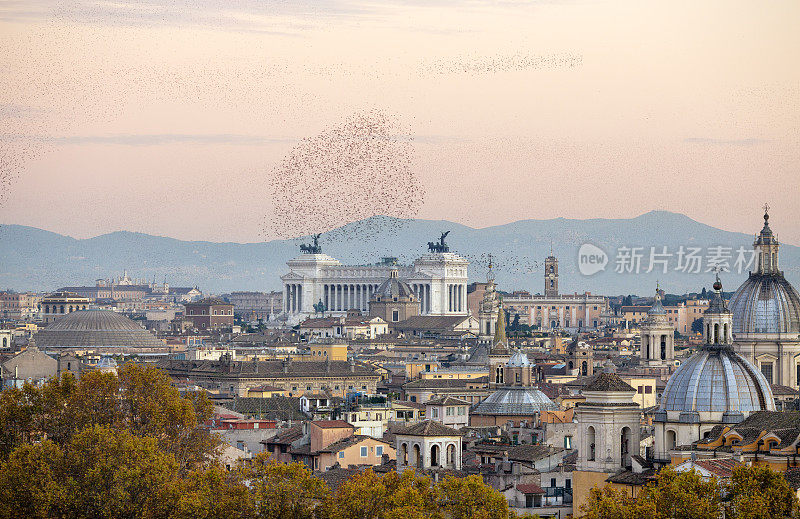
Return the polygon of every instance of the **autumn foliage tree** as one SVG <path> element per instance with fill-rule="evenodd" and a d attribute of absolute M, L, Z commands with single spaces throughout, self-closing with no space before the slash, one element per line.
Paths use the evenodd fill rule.
<path fill-rule="evenodd" d="M 450 477 L 437 483 L 412 471 L 379 475 L 369 469 L 354 475 L 333 492 L 302 463 L 279 464 L 264 452 L 229 471 L 218 461 L 219 439 L 201 425 L 212 416 L 212 405 L 203 394 L 181 395 L 171 384 L 168 376 L 157 368 L 128 363 L 116 373 L 88 372 L 78 380 L 68 373 L 39 387 L 27 386 L 0 392 L 0 518 L 135 519 L 507 519 L 513 516 L 503 495 L 486 485 L 478 475 L 460 479 Z"/>
<path fill-rule="evenodd" d="M 16 446 L 47 438 L 58 445 L 65 445 L 84 428 L 99 425 L 126 431 L 135 436 L 153 438 L 162 450 L 174 455 L 180 470 L 185 471 L 203 464 L 212 459 L 220 441 L 206 429 L 197 426 L 212 417 L 213 405 L 203 393 L 182 396 L 171 384 L 169 377 L 156 367 L 127 363 L 119 371 L 118 375 L 96 371 L 87 372 L 77 381 L 69 372 L 60 378 L 53 379 L 40 388 L 27 385 L 20 389 L 9 389 L 0 393 L 0 458 L 6 458 Z"/>
<path fill-rule="evenodd" d="M 726 483 L 704 478 L 694 471 L 680 473 L 669 467 L 662 469 L 656 481 L 643 487 L 636 498 L 629 497 L 626 492 L 608 487 L 591 489 L 589 500 L 582 511 L 584 519 L 632 519 L 644 517 L 656 519 L 702 519 L 710 517 L 724 517 L 728 519 L 761 519 L 798 518 L 798 499 L 784 477 L 766 467 L 748 467 L 743 465 L 736 468 L 730 481 Z"/>

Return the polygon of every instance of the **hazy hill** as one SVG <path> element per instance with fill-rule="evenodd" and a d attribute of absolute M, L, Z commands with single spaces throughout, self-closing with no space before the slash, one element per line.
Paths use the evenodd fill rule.
<path fill-rule="evenodd" d="M 695 221 L 681 214 L 654 211 L 635 218 L 575 220 L 560 218 L 549 220 L 524 220 L 500 226 L 478 229 L 445 221 L 403 220 L 375 217 L 348 225 L 325 234 L 321 239 L 324 252 L 346 263 L 363 264 L 376 262 L 383 256 L 396 256 L 405 264 L 427 251 L 427 241 L 437 241 L 440 231 L 451 230 L 447 240 L 451 250 L 471 259 L 470 275 L 473 280 L 485 280 L 487 252 L 496 258 L 497 280 L 502 289 L 525 289 L 540 293 L 543 287 L 542 261 L 549 254 L 551 245 L 560 262 L 561 292 L 588 291 L 606 294 L 651 294 L 658 279 L 668 292 L 679 293 L 711 286 L 714 274 L 705 272 L 707 263 L 704 259 L 700 275 L 676 271 L 677 257 L 669 258 L 669 271 L 665 275 L 659 267 L 647 274 L 651 246 L 675 255 L 680 247 L 702 247 L 701 256 L 707 256 L 709 246 L 732 247 L 731 267 L 736 259 L 736 248 L 752 246 L 753 235 L 723 231 Z M 268 290 L 281 288 L 279 276 L 286 272 L 285 262 L 300 253 L 298 245 L 308 239 L 284 240 L 248 244 L 187 241 L 122 231 L 81 240 L 26 226 L 4 225 L 0 228 L 0 287 L 21 290 L 51 290 L 65 285 L 92 284 L 96 278 L 117 276 L 126 268 L 131 276 L 168 281 L 174 285 L 199 285 L 204 291 L 218 293 L 234 290 Z M 608 263 L 603 271 L 591 276 L 580 275 L 577 264 L 579 247 L 585 243 L 592 243 L 608 254 Z M 640 274 L 614 272 L 619 247 L 643 247 Z M 781 249 L 781 266 L 790 280 L 797 285 L 799 280 L 800 252 L 798 247 L 783 245 Z M 747 275 L 730 272 L 721 276 L 727 290 L 733 290 Z M 760 231 L 761 222 L 754 218 L 752 233 Z M 780 222 L 773 222 L 773 229 L 780 232 Z"/>

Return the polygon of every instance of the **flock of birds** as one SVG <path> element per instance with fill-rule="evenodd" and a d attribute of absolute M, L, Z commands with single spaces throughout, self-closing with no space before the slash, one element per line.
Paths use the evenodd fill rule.
<path fill-rule="evenodd" d="M 581 56 L 566 54 L 559 55 L 507 54 L 450 57 L 418 62 L 408 68 L 361 62 L 298 63 L 277 57 L 245 68 L 208 57 L 207 61 L 187 64 L 150 62 L 143 64 L 125 60 L 124 50 L 115 51 L 114 37 L 102 30 L 103 24 L 128 25 L 178 24 L 173 7 L 161 9 L 158 1 L 115 20 L 117 7 L 87 2 L 70 3 L 57 0 L 48 5 L 52 8 L 50 23 L 23 36 L 0 37 L 0 43 L 8 51 L 5 70 L 0 72 L 0 87 L 14 104 L 0 104 L 0 208 L 12 196 L 15 183 L 34 160 L 53 151 L 74 129 L 95 122 L 106 128 L 137 103 L 165 104 L 177 99 L 242 111 L 257 105 L 267 119 L 285 115 L 284 107 L 268 101 L 271 95 L 288 105 L 319 105 L 325 102 L 308 89 L 298 88 L 292 80 L 297 73 L 324 81 L 336 78 L 402 85 L 412 76 L 424 78 L 452 74 L 484 74 L 575 67 L 581 65 Z M 292 238 L 326 231 L 325 240 L 369 241 L 377 236 L 397 236 L 418 214 L 426 199 L 425 187 L 415 172 L 413 131 L 389 110 L 363 110 L 313 136 L 302 139 L 266 176 L 273 201 L 273 214 L 262 221 L 261 236 Z M 180 0 L 196 26 L 236 23 L 227 17 L 218 19 L 205 15 L 193 0 Z M 87 62 L 81 58 L 98 45 L 116 59 Z M 75 51 L 65 54 L 62 48 L 48 47 L 38 29 Z M 239 92 L 242 84 L 269 84 L 269 91 Z M 496 268 L 529 269 L 529 265 L 513 263 L 511 253 L 505 264 L 496 260 Z M 130 38 L 146 38 L 131 31 Z M 315 2 L 306 2 L 305 8 L 313 8 Z M 85 24 L 78 31 L 75 23 Z M 97 102 L 112 99 L 120 102 Z"/>
<path fill-rule="evenodd" d="M 425 189 L 412 168 L 414 154 L 410 129 L 401 124 L 397 116 L 386 111 L 374 109 L 356 113 L 341 124 L 328 128 L 315 136 L 303 139 L 272 169 L 269 180 L 274 198 L 273 215 L 264 230 L 265 234 L 277 234 L 284 238 L 288 238 L 331 230 L 351 222 L 358 222 L 377 215 L 384 215 L 391 218 L 369 220 L 372 224 L 353 225 L 338 233 L 346 232 L 349 239 L 368 239 L 401 219 L 414 217 L 424 202 Z"/>

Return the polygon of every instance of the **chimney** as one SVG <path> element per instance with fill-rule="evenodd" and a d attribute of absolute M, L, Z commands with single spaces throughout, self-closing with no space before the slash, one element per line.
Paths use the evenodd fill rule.
<path fill-rule="evenodd" d="M 351 357 L 349 361 L 350 367 L 350 371 L 354 373 L 355 371 L 355 360 L 352 358 Z"/>

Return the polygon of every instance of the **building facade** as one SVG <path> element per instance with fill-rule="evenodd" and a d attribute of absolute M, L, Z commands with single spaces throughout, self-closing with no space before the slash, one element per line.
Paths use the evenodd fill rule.
<path fill-rule="evenodd" d="M 89 305 L 89 299 L 70 292 L 65 292 L 61 291 L 49 295 L 43 298 L 40 304 L 41 316 L 45 323 L 50 323 L 61 317 L 72 312 L 82 310 L 87 310 Z"/>
<path fill-rule="evenodd" d="M 226 328 L 233 326 L 234 322 L 234 305 L 218 298 L 208 298 L 195 302 L 189 303 L 185 303 L 185 319 L 192 322 L 193 327 L 199 330 Z"/>
<path fill-rule="evenodd" d="M 397 269 L 398 274 L 411 288 L 415 297 L 420 302 L 420 315 L 467 315 L 467 296 L 468 260 L 450 251 L 443 239 L 441 244 L 429 244 L 431 252 L 420 257 L 409 266 L 401 266 L 387 262 L 366 266 L 343 266 L 340 261 L 322 253 L 319 245 L 303 246 L 304 254 L 287 262 L 290 271 L 281 277 L 284 287 L 284 311 L 290 323 L 295 324 L 317 312 L 314 307 L 322 303 L 327 312 L 340 316 L 354 308 L 368 314 L 370 300 L 379 287 L 390 275 L 393 269 Z"/>
<path fill-rule="evenodd" d="M 521 323 L 525 323 L 543 330 L 565 329 L 572 331 L 600 328 L 608 324 L 610 317 L 610 308 L 608 298 L 604 296 L 592 295 L 589 291 L 582 294 L 559 294 L 558 289 L 558 259 L 550 255 L 545 261 L 545 290 L 544 295 L 533 295 L 523 292 L 517 292 L 503 298 L 503 307 L 508 311 L 511 318 L 519 314 Z"/>

